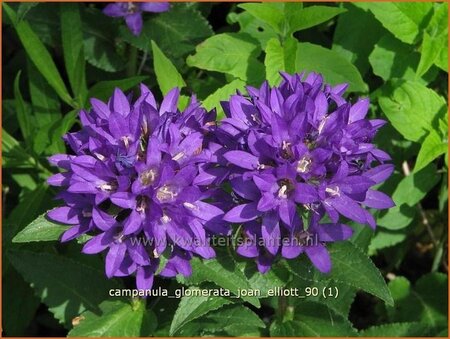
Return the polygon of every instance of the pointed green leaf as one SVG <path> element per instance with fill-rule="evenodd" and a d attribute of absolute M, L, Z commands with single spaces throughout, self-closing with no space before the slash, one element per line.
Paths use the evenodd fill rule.
<path fill-rule="evenodd" d="M 187 64 L 192 67 L 196 67 L 201 69 L 229 74 L 242 80 L 256 81 L 264 76 L 264 71 L 261 63 L 256 59 L 259 55 L 261 50 L 257 41 L 247 34 L 239 33 L 223 33 L 212 36 L 200 44 L 196 48 L 196 54 L 190 55 L 187 59 Z"/>
<path fill-rule="evenodd" d="M 392 307 L 386 307 L 387 312 L 390 320 L 395 322 L 416 321 L 426 324 L 437 329 L 447 327 L 447 317 L 448 307 L 447 303 L 442 301 L 447 300 L 448 276 L 438 272 L 426 274 L 417 281 L 413 288 L 406 278 L 402 277 L 398 277 L 389 283 L 389 287 L 396 304 Z"/>
<path fill-rule="evenodd" d="M 31 124 L 32 115 L 30 110 L 28 110 L 23 99 L 20 89 L 19 85 L 20 81 L 20 76 L 21 72 L 19 71 L 15 79 L 14 84 L 14 89 L 15 105 L 19 126 L 23 137 L 26 142 L 29 143 L 30 136 L 32 127 Z"/>
<path fill-rule="evenodd" d="M 282 34 L 284 27 L 284 12 L 283 10 L 284 4 L 267 2 L 265 3 L 251 3 L 239 4 L 238 6 L 246 11 L 259 20 L 271 26 L 277 33 Z"/>
<path fill-rule="evenodd" d="M 404 322 L 402 323 L 391 323 L 378 326 L 373 326 L 360 332 L 360 337 L 425 337 L 430 336 L 430 328 L 427 326 L 418 322 Z"/>
<path fill-rule="evenodd" d="M 350 242 L 337 242 L 328 247 L 332 263 L 332 268 L 330 274 L 321 274 L 317 272 L 315 268 L 311 268 L 312 264 L 304 265 L 299 265 L 293 260 L 288 261 L 288 266 L 291 271 L 299 277 L 311 281 L 323 281 L 332 280 L 364 291 L 376 296 L 381 299 L 387 304 L 392 305 L 393 301 L 386 284 L 378 269 L 362 250 Z"/>
<path fill-rule="evenodd" d="M 325 81 L 334 85 L 344 83 L 349 83 L 349 87 L 350 91 L 357 91 L 362 92 L 367 91 L 367 86 L 364 82 L 359 72 L 354 65 L 336 52 L 315 44 L 307 43 L 299 43 L 298 45 L 296 57 L 296 72 L 317 72 L 323 74 Z"/>
<path fill-rule="evenodd" d="M 5 168 L 17 167 L 24 168 L 29 168 L 34 166 L 35 161 L 27 152 L 15 138 L 9 134 L 6 130 L 2 129 L 2 155 L 3 157 L 2 162 L 2 166 Z"/>
<path fill-rule="evenodd" d="M 62 233 L 66 231 L 70 227 L 49 220 L 46 216 L 46 214 L 42 214 L 36 219 L 28 225 L 15 236 L 12 241 L 15 243 L 22 243 L 38 241 L 55 241 L 59 239 Z"/>
<path fill-rule="evenodd" d="M 68 337 L 147 337 L 151 335 L 156 327 L 157 320 L 154 314 L 151 310 L 146 310 L 144 301 L 137 299 L 130 302 L 120 301 L 122 300 L 110 301 L 110 300 L 102 302 L 99 306 L 101 313 L 89 311 L 82 313 L 78 319 L 77 323 L 69 333 Z"/>
<path fill-rule="evenodd" d="M 228 100 L 231 95 L 236 93 L 237 90 L 244 90 L 245 86 L 245 82 L 239 79 L 236 79 L 231 82 L 220 88 L 203 100 L 203 106 L 208 110 L 216 108 L 218 119 L 221 119 L 224 115 L 223 109 L 220 102 Z"/>
<path fill-rule="evenodd" d="M 407 139 L 413 141 L 420 141 L 430 130 L 434 129 L 433 123 L 445 115 L 447 110 L 445 100 L 434 91 L 417 82 L 407 81 L 394 81 L 387 84 L 382 95 L 379 100 L 380 107 L 386 115 L 394 127 Z"/>
<path fill-rule="evenodd" d="M 10 260 L 12 264 L 21 274 L 28 283 L 32 284 L 36 294 L 49 308 L 49 309 L 59 321 L 67 325 L 70 324 L 72 319 L 87 309 L 97 313 L 101 311 L 98 305 L 103 300 L 109 298 L 109 289 L 121 288 L 114 280 L 108 280 L 103 271 L 95 269 L 80 262 L 59 255 L 46 253 L 39 253 L 22 250 L 20 251 L 10 251 Z"/>
<path fill-rule="evenodd" d="M 44 45 L 25 20 L 17 22 L 16 14 L 12 8 L 7 4 L 3 2 L 3 7 L 9 17 L 15 25 L 14 26 L 21 42 L 27 54 L 40 72 L 57 93 L 62 100 L 71 106 L 75 106 L 73 100 L 69 94 L 66 87 L 50 54 Z"/>
<path fill-rule="evenodd" d="M 421 146 L 415 165 L 414 172 L 420 171 L 422 169 L 438 157 L 446 152 L 448 148 L 448 144 L 447 140 L 440 136 L 435 130 L 431 130 L 424 140 Z"/>
<path fill-rule="evenodd" d="M 286 321 L 277 320 L 273 322 L 270 328 L 270 332 L 271 336 L 280 337 L 331 337 L 336 336 L 341 337 L 356 336 L 356 331 L 347 319 L 335 313 L 324 305 L 318 303 L 306 301 L 300 304 L 293 320 L 284 320 Z"/>
<path fill-rule="evenodd" d="M 48 83 L 31 61 L 27 61 L 27 66 L 29 86 L 32 108 L 36 126 L 41 127 L 45 126 L 62 118 L 60 101 L 58 96 L 54 90 Z"/>
<path fill-rule="evenodd" d="M 368 8 L 383 25 L 387 29 L 403 42 L 411 44 L 415 42 L 419 38 L 419 34 L 426 24 L 427 17 L 432 9 L 433 5 L 431 2 L 373 2 L 368 4 Z"/>
<path fill-rule="evenodd" d="M 151 42 L 152 47 L 154 68 L 159 86 L 163 95 L 166 95 L 169 91 L 175 87 L 182 88 L 186 86 L 186 84 L 180 74 L 172 63 L 164 54 L 153 40 Z"/>
<path fill-rule="evenodd" d="M 199 295 L 200 296 L 194 295 L 196 296 L 184 296 L 181 300 L 177 309 L 170 327 L 170 334 L 171 336 L 178 332 L 182 327 L 191 321 L 202 316 L 211 311 L 218 309 L 227 304 L 231 303 L 231 301 L 223 297 L 214 296 L 214 297 L 203 296 Z M 200 288 L 191 287 L 189 289 L 191 293 L 201 292 Z"/>
<path fill-rule="evenodd" d="M 329 20 L 338 15 L 347 11 L 345 8 L 342 8 L 330 6 L 310 6 L 300 9 L 302 10 L 293 11 L 293 15 L 289 15 L 289 21 L 288 25 L 289 29 L 289 33 L 293 33 L 297 31 L 306 29 L 320 24 Z"/>
<path fill-rule="evenodd" d="M 207 260 L 201 260 L 198 258 L 193 258 L 191 262 L 193 273 L 189 278 L 177 277 L 183 283 L 189 285 L 198 285 L 206 281 L 215 283 L 215 284 L 228 290 L 238 297 L 240 289 L 251 289 L 247 278 L 237 265 L 233 257 L 226 250 L 216 249 L 217 256 L 215 259 Z M 241 296 L 243 300 L 248 302 L 257 307 L 260 307 L 260 303 L 257 297 L 253 296 Z"/>
<path fill-rule="evenodd" d="M 111 95 L 116 87 L 120 88 L 123 92 L 129 90 L 143 81 L 149 77 L 146 76 L 137 76 L 118 80 L 100 81 L 90 88 L 88 96 L 90 98 L 96 98 L 100 100 L 107 100 Z"/>
<path fill-rule="evenodd" d="M 61 27 L 63 51 L 66 70 L 74 95 L 78 100 L 81 107 L 84 103 L 86 98 L 87 90 L 85 68 L 85 60 L 83 42 L 83 35 L 79 4 L 73 3 L 60 3 L 60 9 Z"/>
<path fill-rule="evenodd" d="M 278 39 L 272 39 L 268 41 L 266 47 L 265 51 L 266 55 L 264 63 L 265 64 L 267 81 L 268 80 L 271 86 L 278 85 L 281 80 L 280 71 L 284 71 L 290 73 L 294 73 L 295 69 L 295 58 L 297 46 L 296 40 L 292 38 L 289 38 L 284 41 L 282 46 Z"/>

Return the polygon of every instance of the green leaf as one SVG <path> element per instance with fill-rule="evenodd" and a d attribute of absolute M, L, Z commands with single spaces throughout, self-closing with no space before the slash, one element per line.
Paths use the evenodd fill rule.
<path fill-rule="evenodd" d="M 226 305 L 215 311 L 210 312 L 203 316 L 191 322 L 180 330 L 177 335 L 186 337 L 197 336 L 237 336 L 242 337 L 253 336 L 251 337 L 261 336 L 260 329 L 265 327 L 264 322 L 255 313 L 245 306 L 233 304 L 231 305 Z"/>
<path fill-rule="evenodd" d="M 368 4 L 369 9 L 382 24 L 387 29 L 403 42 L 411 44 L 417 41 L 420 32 L 426 24 L 427 18 L 432 8 L 433 4 L 429 2 L 391 2 L 375 3 L 376 2 Z"/>
<path fill-rule="evenodd" d="M 266 71 L 266 76 L 268 81 L 271 86 L 278 85 L 281 80 L 280 71 L 285 71 L 289 73 L 295 73 L 295 58 L 297 46 L 296 40 L 292 38 L 286 39 L 282 46 L 278 39 L 273 38 L 267 43 L 265 51 L 266 55 L 264 63 Z"/>
<path fill-rule="evenodd" d="M 308 301 L 317 302 L 324 304 L 338 314 L 346 318 L 348 317 L 352 303 L 353 303 L 356 293 L 356 288 L 342 283 L 339 283 L 333 280 L 321 280 L 320 272 L 315 269 L 307 279 L 294 275 L 291 281 L 286 288 L 297 288 L 300 295 L 306 295 L 305 289 L 313 287 L 317 288 L 319 292 L 317 296 L 312 294 L 306 297 Z M 289 304 L 295 306 L 303 303 L 306 300 L 293 296 L 295 297 L 290 297 Z M 298 262 L 299 265 L 305 263 L 309 268 L 313 269 L 307 261 L 307 259 Z M 314 280 L 313 286 L 311 280 Z M 337 295 L 337 299 L 333 297 Z M 326 297 L 324 299 L 324 292 Z"/>
<path fill-rule="evenodd" d="M 437 57 L 435 61 L 435 65 L 446 72 L 448 72 L 448 48 L 442 48 L 440 53 L 438 57 Z M 448 41 L 444 42 L 448 45 Z"/>
<path fill-rule="evenodd" d="M 441 4 L 436 4 L 435 7 L 434 13 L 426 30 L 424 33 L 421 50 L 421 58 L 417 70 L 417 75 L 420 76 L 426 72 L 433 64 L 437 64 L 440 68 L 440 59 L 442 56 L 444 50 L 448 57 L 448 3 L 443 3 Z M 447 62 L 446 66 L 442 69 L 447 70 Z"/>
<path fill-rule="evenodd" d="M 191 321 L 211 311 L 218 309 L 224 305 L 231 303 L 231 301 L 225 298 L 221 297 L 213 296 L 215 297 L 201 296 L 202 295 L 196 296 L 184 296 L 181 300 L 177 309 L 170 327 L 170 335 L 172 336 L 176 333 L 185 325 Z M 198 288 L 192 287 L 188 289 L 193 293 L 197 293 L 194 291 L 202 291 Z"/>
<path fill-rule="evenodd" d="M 61 110 L 59 98 L 56 93 L 36 68 L 36 67 L 32 62 L 28 61 L 27 64 L 29 87 L 33 112 L 35 119 L 35 125 L 39 127 L 39 128 L 55 122 L 61 118 Z"/>
<path fill-rule="evenodd" d="M 401 78 L 405 80 L 413 80 L 425 84 L 429 82 L 436 74 L 435 69 L 428 72 L 422 77 L 418 78 L 416 74 L 416 70 L 420 59 L 420 54 L 412 46 L 402 42 L 390 34 L 387 34 L 378 41 L 369 57 L 369 60 L 373 70 L 374 74 L 380 76 L 383 80 L 387 81 L 393 78 Z"/>
<path fill-rule="evenodd" d="M 33 291 L 16 270 L 9 264 L 3 276 L 8 278 L 3 280 L 3 292 L 2 305 L 3 309 L 8 309 L 8 312 L 5 312 L 2 319 L 4 331 L 7 336 L 25 336 L 27 328 L 34 317 L 40 303 L 38 299 L 34 295 Z"/>
<path fill-rule="evenodd" d="M 27 108 L 24 101 L 19 87 L 21 70 L 19 71 L 15 79 L 14 84 L 14 88 L 15 106 L 17 114 L 17 118 L 22 135 L 27 144 L 30 140 L 29 139 L 31 132 L 31 117 L 32 119 L 31 113 Z"/>
<path fill-rule="evenodd" d="M 287 11 L 288 19 L 289 34 L 315 26 L 327 21 L 338 15 L 347 11 L 345 8 L 342 8 L 330 6 L 309 6 L 296 11 L 292 11 L 291 16 Z M 294 5 L 299 6 L 299 3 Z M 287 2 L 285 6 L 288 6 Z"/>
<path fill-rule="evenodd" d="M 52 197 L 47 186 L 41 182 L 33 191 L 25 191 L 20 201 L 9 214 L 5 222 L 8 227 L 4 227 L 4 241 L 10 242 L 14 235 L 35 219 L 40 214 L 44 212 L 49 207 L 54 207 L 54 202 L 49 201 Z"/>
<path fill-rule="evenodd" d="M 2 154 L 3 158 L 2 165 L 5 168 L 10 168 L 14 167 L 27 168 L 34 167 L 35 161 L 27 152 L 15 138 L 9 134 L 6 130 L 2 129 Z"/>
<path fill-rule="evenodd" d="M 445 100 L 434 91 L 417 82 L 407 81 L 394 81 L 387 84 L 382 95 L 379 100 L 380 107 L 394 127 L 407 139 L 413 141 L 419 141 L 426 136 L 427 133 L 434 128 L 433 123 L 443 116 L 447 110 Z"/>
<path fill-rule="evenodd" d="M 269 290 L 278 287 L 285 287 L 290 279 L 291 274 L 284 266 L 275 264 L 272 267 L 268 272 L 262 274 L 257 270 L 256 265 L 252 262 L 243 262 L 240 270 L 244 273 L 247 278 L 251 290 L 257 290 L 261 292 L 261 296 L 267 296 Z"/>
<path fill-rule="evenodd" d="M 68 92 L 66 87 L 50 54 L 44 45 L 40 40 L 38 36 L 34 33 L 29 24 L 25 21 L 16 22 L 16 14 L 7 3 L 3 3 L 3 7 L 10 18 L 15 24 L 14 26 L 21 42 L 22 42 L 24 48 L 30 58 L 37 68 L 63 101 L 74 107 L 74 103 Z"/>
<path fill-rule="evenodd" d="M 300 278 L 315 282 L 320 281 L 324 282 L 332 279 L 337 282 L 365 291 L 383 300 L 387 304 L 392 305 L 393 301 L 385 282 L 379 271 L 370 259 L 356 246 L 350 242 L 340 242 L 328 247 L 332 263 L 332 268 L 330 274 L 321 274 L 317 272 L 315 268 L 311 268 L 312 264 L 299 265 L 292 260 L 288 261 L 288 266 L 291 271 Z"/>
<path fill-rule="evenodd" d="M 270 335 L 277 337 L 328 337 L 339 336 L 343 337 L 352 336 L 356 336 L 356 331 L 347 319 L 335 313 L 324 305 L 317 303 L 308 301 L 306 302 L 302 302 L 296 309 L 296 317 L 292 320 L 283 321 L 277 320 L 273 322 L 270 328 Z"/>
<path fill-rule="evenodd" d="M 407 233 L 405 229 L 398 231 L 394 231 L 382 229 L 378 229 L 375 235 L 372 239 L 369 246 L 369 255 L 373 255 L 377 253 L 377 250 L 383 249 L 389 247 L 396 245 L 404 241 L 407 237 Z"/>
<path fill-rule="evenodd" d="M 60 255 L 45 253 L 39 253 L 23 250 L 21 251 L 10 251 L 10 260 L 12 264 L 21 274 L 28 283 L 32 284 L 36 294 L 61 323 L 70 324 L 72 319 L 87 309 L 97 313 L 101 311 L 98 305 L 103 300 L 109 297 L 109 290 L 120 287 L 115 281 L 106 279 L 103 271 L 97 270 L 91 267 Z"/>
<path fill-rule="evenodd" d="M 83 43 L 85 58 L 90 64 L 98 68 L 107 72 L 115 72 L 123 70 L 126 66 L 126 62 L 117 52 L 115 46 L 115 40 L 117 36 L 117 22 L 106 16 L 97 8 L 89 8 L 84 10 L 82 14 L 83 36 L 84 38 Z"/>
<path fill-rule="evenodd" d="M 421 277 L 412 288 L 407 278 L 398 277 L 389 283 L 389 288 L 395 301 L 395 307 L 387 307 L 388 316 L 390 320 L 395 322 L 416 321 L 423 323 L 436 328 L 443 328 L 447 326 L 447 303 L 441 302 L 447 299 L 447 284 L 448 278 L 445 274 L 439 273 L 430 273 Z"/>
<path fill-rule="evenodd" d="M 430 332 L 429 327 L 425 325 L 418 322 L 405 322 L 401 323 L 394 323 L 386 324 L 378 326 L 373 326 L 360 332 L 359 333 L 361 337 L 425 337 L 430 336 Z"/>
<path fill-rule="evenodd" d="M 259 20 L 270 25 L 278 34 L 283 34 L 284 28 L 284 17 L 283 4 L 277 3 L 272 3 L 269 2 L 265 3 L 251 3 L 239 4 L 238 6 L 246 11 Z"/>
<path fill-rule="evenodd" d="M 194 50 L 196 45 L 213 34 L 213 32 L 208 22 L 197 9 L 187 4 L 176 3 L 172 3 L 170 11 L 159 14 L 144 22 L 143 28 L 141 34 L 137 37 L 132 34 L 127 27 L 120 27 L 120 35 L 125 41 L 142 50 L 150 51 L 149 41 L 154 40 L 161 50 L 165 52 L 166 56 L 176 64 L 178 68 L 185 65 L 183 57 Z"/>
<path fill-rule="evenodd" d="M 228 290 L 235 295 L 239 295 L 239 289 L 250 289 L 250 285 L 246 277 L 236 264 L 233 257 L 229 253 L 224 250 L 216 249 L 217 255 L 216 259 L 207 260 L 203 261 L 198 258 L 193 258 L 191 262 L 193 272 L 191 277 L 187 278 L 178 277 L 182 283 L 189 285 L 197 285 L 206 281 L 215 283 L 215 284 Z M 257 307 L 260 307 L 260 301 L 254 296 L 241 296 L 243 300 L 248 302 Z"/>
<path fill-rule="evenodd" d="M 55 241 L 59 239 L 62 233 L 68 229 L 68 226 L 53 222 L 46 218 L 46 214 L 41 215 L 22 230 L 11 240 L 15 243 L 22 243 L 38 241 Z"/>
<path fill-rule="evenodd" d="M 190 55 L 187 59 L 187 64 L 192 67 L 196 67 L 201 69 L 229 74 L 242 80 L 254 80 L 264 75 L 263 65 L 256 59 L 259 55 L 261 50 L 256 40 L 247 34 L 237 33 L 224 33 L 212 36 L 200 44 L 196 48 L 196 54 Z"/>
<path fill-rule="evenodd" d="M 245 82 L 239 79 L 236 79 L 231 82 L 220 88 L 203 100 L 203 106 L 208 110 L 216 108 L 218 119 L 220 119 L 224 117 L 223 109 L 219 102 L 223 101 L 228 100 L 230 96 L 238 90 L 243 91 L 245 87 Z"/>
<path fill-rule="evenodd" d="M 402 179 L 396 188 L 392 196 L 393 201 L 397 205 L 386 212 L 382 212 L 380 217 L 377 218 L 377 223 L 378 225 L 391 230 L 396 230 L 401 229 L 409 225 L 413 218 L 416 210 L 415 205 L 439 182 L 440 177 L 436 172 L 436 167 L 431 164 L 417 172 L 412 173 Z"/>
<path fill-rule="evenodd" d="M 240 32 L 248 34 L 260 43 L 260 45 L 264 50 L 268 41 L 273 38 L 277 38 L 278 40 L 278 35 L 274 29 L 269 25 L 263 21 L 259 20 L 247 12 L 238 13 L 230 12 L 227 18 L 230 24 L 238 23 L 240 27 Z"/>
<path fill-rule="evenodd" d="M 75 97 L 78 98 L 81 107 L 84 103 L 87 92 L 85 66 L 85 60 L 83 42 L 83 36 L 81 16 L 80 14 L 79 5 L 75 3 L 60 3 L 60 9 L 62 42 L 65 65 L 70 84 Z"/>
<path fill-rule="evenodd" d="M 431 130 L 424 140 L 422 144 L 415 164 L 414 171 L 416 172 L 421 170 L 427 165 L 438 157 L 446 152 L 448 148 L 448 144 L 446 138 L 445 140 L 441 137 L 439 135 L 435 130 Z"/>
<path fill-rule="evenodd" d="M 447 49 L 447 43 L 448 37 L 444 35 L 434 38 L 427 33 L 425 31 L 422 44 L 421 55 L 420 61 L 417 70 L 417 76 L 420 76 L 430 69 L 431 66 L 436 63 L 441 54 L 441 50 Z"/>
<path fill-rule="evenodd" d="M 133 77 L 127 78 L 120 80 L 99 81 L 93 86 L 89 90 L 88 97 L 92 98 L 96 98 L 100 100 L 107 100 L 111 95 L 116 87 L 121 89 L 123 91 L 127 91 L 142 82 L 148 78 L 147 76 L 135 76 Z"/>
<path fill-rule="evenodd" d="M 65 115 L 61 118 L 53 122 L 41 127 L 36 134 L 34 138 L 34 143 L 33 147 L 35 152 L 39 155 L 43 153 L 51 155 L 57 153 L 64 153 L 66 150 L 65 145 L 61 137 L 61 136 L 66 134 L 75 123 L 79 112 L 74 110 Z"/>
<path fill-rule="evenodd" d="M 370 68 L 368 57 L 377 42 L 385 31 L 379 22 L 374 18 L 372 14 L 365 11 L 357 7 L 352 3 L 346 3 L 344 6 L 349 10 L 339 16 L 333 39 L 332 50 L 338 53 L 357 67 L 363 76 Z"/>
<path fill-rule="evenodd" d="M 19 21 L 23 20 L 28 13 L 31 9 L 39 4 L 38 2 L 26 2 L 24 3 L 20 3 L 18 8 L 17 11 L 17 20 Z"/>
<path fill-rule="evenodd" d="M 159 48 L 156 43 L 152 40 L 151 42 L 153 54 L 154 70 L 156 74 L 157 80 L 160 88 L 163 95 L 167 94 L 169 91 L 175 87 L 182 88 L 186 86 L 186 84 L 180 74 L 172 63 L 164 54 Z"/>
<path fill-rule="evenodd" d="M 363 92 L 367 91 L 367 86 L 364 82 L 357 68 L 347 60 L 336 52 L 325 48 L 321 46 L 309 43 L 299 43 L 298 45 L 296 57 L 296 71 L 300 72 L 302 71 L 322 73 L 325 79 L 325 81 L 334 85 L 342 83 L 349 83 L 349 87 L 350 91 L 356 91 Z"/>
<path fill-rule="evenodd" d="M 144 300 L 135 299 L 131 303 L 119 300 L 113 301 L 104 301 L 99 306 L 101 314 L 90 311 L 84 312 L 79 318 L 79 324 L 75 325 L 68 335 L 70 337 L 147 337 L 151 335 L 156 327 L 156 318 L 154 314 L 151 310 L 146 310 Z"/>

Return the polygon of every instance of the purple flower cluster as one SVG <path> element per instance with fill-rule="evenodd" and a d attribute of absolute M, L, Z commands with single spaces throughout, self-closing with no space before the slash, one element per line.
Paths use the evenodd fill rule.
<path fill-rule="evenodd" d="M 170 6 L 168 2 L 118 2 L 109 4 L 104 8 L 103 13 L 108 16 L 113 17 L 123 17 L 128 27 L 133 34 L 137 36 L 141 33 L 143 25 L 142 12 L 152 12 L 157 13 L 164 12 L 169 10 Z"/>
<path fill-rule="evenodd" d="M 95 99 L 91 99 L 92 111 L 80 111 L 81 131 L 67 134 L 64 138 L 76 155 L 61 154 L 50 157 L 50 163 L 66 170 L 49 178 L 48 184 L 66 188 L 58 197 L 64 201 L 66 206 L 52 210 L 47 214 L 53 220 L 73 226 L 63 234 L 62 241 L 68 241 L 87 233 L 94 235 L 84 246 L 83 252 L 89 254 L 99 253 L 106 250 L 106 273 L 108 277 L 136 274 L 137 287 L 141 289 L 151 288 L 154 275 L 158 267 L 160 255 L 167 250 L 169 258 L 160 276 L 170 277 L 180 274 L 188 276 L 191 272 L 190 259 L 195 254 L 207 259 L 215 256 L 214 250 L 209 246 L 208 237 L 213 234 L 228 234 L 229 226 L 222 220 L 223 212 L 219 203 L 207 203 L 221 192 L 216 188 L 203 189 L 195 183 L 199 166 L 210 158 L 205 137 L 215 121 L 215 113 L 205 111 L 193 96 L 186 110 L 180 112 L 177 108 L 179 89 L 173 89 L 158 106 L 152 94 L 147 87 L 141 84 L 141 96 L 134 102 L 117 88 L 108 103 Z M 138 239 L 152 240 L 142 242 Z"/>
<path fill-rule="evenodd" d="M 328 272 L 332 265 L 324 243 L 348 239 L 352 234 L 352 228 L 340 222 L 340 216 L 375 228 L 376 224 L 372 216 L 364 207 L 380 209 L 392 207 L 394 202 L 385 194 L 370 188 L 387 179 L 393 171 L 393 165 L 383 163 L 391 159 L 389 155 L 375 147 L 372 140 L 378 130 L 386 121 L 365 119 L 369 106 L 369 99 L 361 99 L 352 105 L 342 97 L 347 85 L 330 86 L 325 84 L 321 75 L 312 73 L 303 80 L 303 74 L 290 75 L 282 73 L 283 80 L 279 87 L 270 88 L 266 82 L 259 89 L 248 87 L 248 97 L 240 94 L 232 96 L 223 106 L 226 116 L 221 125 L 222 146 L 217 153 L 221 170 L 219 178 L 229 178 L 237 205 L 225 214 L 224 220 L 242 225 L 242 236 L 248 240 L 238 247 L 237 252 L 244 257 L 255 258 L 260 272 L 266 272 L 277 255 L 292 259 L 304 252 L 321 272 Z M 314 246 L 303 246 L 313 237 L 318 240 Z M 219 171 L 214 166 L 211 171 Z"/>
<path fill-rule="evenodd" d="M 54 155 L 49 161 L 65 171 L 48 178 L 49 185 L 65 187 L 58 197 L 65 202 L 65 206 L 49 211 L 48 216 L 55 221 L 72 225 L 63 235 L 62 242 L 87 234 L 94 236 L 84 245 L 83 252 L 90 254 L 106 251 L 106 273 L 108 277 L 135 275 L 138 289 L 150 288 L 160 264 L 160 255 L 169 258 L 159 274 L 165 277 L 191 274 L 190 259 L 195 255 L 207 259 L 216 256 L 209 240 L 213 235 L 230 236 L 230 223 L 237 224 L 238 235 L 242 238 L 235 251 L 242 256 L 255 259 L 260 272 L 266 272 L 278 256 L 293 260 L 304 252 L 320 271 L 328 272 L 332 266 L 325 243 L 349 239 L 353 229 L 344 223 L 344 218 L 375 228 L 375 220 L 366 208 L 385 209 L 393 206 L 392 200 L 386 195 L 371 188 L 389 177 L 393 171 L 389 155 L 375 147 L 372 140 L 384 121 L 365 119 L 370 104 L 366 98 L 351 104 L 342 97 L 347 85 L 330 86 L 316 73 L 288 75 L 282 72 L 283 82 L 272 89 L 266 82 L 258 89 L 247 86 L 248 96 L 238 93 L 222 104 L 226 117 L 217 123 L 214 111 L 208 112 L 192 97 L 186 109 L 181 112 L 177 108 L 179 89 L 172 89 L 159 106 L 147 87 L 141 84 L 141 95 L 134 101 L 118 89 L 107 103 L 91 98 L 92 110 L 80 112 L 81 130 L 63 137 L 76 155 Z"/>

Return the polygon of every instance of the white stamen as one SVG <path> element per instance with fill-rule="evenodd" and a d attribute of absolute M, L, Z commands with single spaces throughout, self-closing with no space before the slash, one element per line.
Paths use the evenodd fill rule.
<path fill-rule="evenodd" d="M 158 189 L 156 195 L 157 199 L 161 202 L 166 202 L 174 199 L 177 195 L 177 193 L 172 190 L 171 189 L 169 186 L 164 185 Z"/>
<path fill-rule="evenodd" d="M 309 171 L 311 163 L 312 162 L 310 158 L 305 156 L 300 160 L 298 162 L 297 167 L 296 169 L 298 173 L 304 173 Z"/>
<path fill-rule="evenodd" d="M 110 183 L 104 183 L 99 186 L 100 189 L 107 192 L 113 191 L 116 187 L 114 184 Z"/>
<path fill-rule="evenodd" d="M 139 177 L 141 182 L 144 186 L 147 186 L 153 184 L 158 174 L 156 169 L 149 169 L 141 173 Z"/>
<path fill-rule="evenodd" d="M 177 161 L 181 159 L 185 156 L 185 153 L 184 152 L 180 152 L 176 154 L 172 159 L 172 160 Z"/>
<path fill-rule="evenodd" d="M 318 133 L 321 134 L 323 128 L 329 116 L 326 116 L 320 123 L 318 130 Z"/>
<path fill-rule="evenodd" d="M 82 213 L 83 217 L 88 218 L 92 216 L 92 213 L 87 211 L 84 211 L 83 209 Z"/>
<path fill-rule="evenodd" d="M 287 185 L 283 185 L 278 192 L 278 197 L 281 198 L 287 198 L 287 193 L 286 195 L 287 189 Z"/>
<path fill-rule="evenodd" d="M 172 219 L 168 216 L 164 214 L 161 218 L 160 220 L 165 224 L 169 223 Z"/>
<path fill-rule="evenodd" d="M 334 196 L 338 196 L 340 195 L 340 191 L 338 186 L 333 187 L 335 188 L 328 187 L 324 190 L 328 193 L 330 193 L 330 195 Z"/>
<path fill-rule="evenodd" d="M 191 210 L 193 210 L 197 208 L 197 206 L 193 204 L 188 202 L 184 202 L 183 205 L 183 206 Z"/>
<path fill-rule="evenodd" d="M 128 136 L 124 136 L 120 139 L 124 142 L 125 147 L 127 148 L 129 147 L 129 143 L 130 137 Z"/>
<path fill-rule="evenodd" d="M 103 155 L 98 153 L 94 153 L 94 154 L 100 161 L 104 161 L 106 159 Z"/>
<path fill-rule="evenodd" d="M 156 249 L 155 250 L 154 248 L 153 253 L 154 258 L 159 258 L 159 255 Z"/>

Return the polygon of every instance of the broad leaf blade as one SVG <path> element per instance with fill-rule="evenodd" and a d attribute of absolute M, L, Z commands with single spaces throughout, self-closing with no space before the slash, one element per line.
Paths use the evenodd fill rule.
<path fill-rule="evenodd" d="M 231 301 L 223 297 L 221 297 L 213 296 L 215 297 L 201 296 L 201 294 L 198 296 L 184 296 L 181 300 L 179 305 L 176 311 L 172 322 L 170 328 L 170 335 L 173 335 L 179 331 L 184 325 L 197 318 L 211 311 L 218 309 L 224 305 L 231 303 Z M 202 291 L 198 288 L 192 287 L 189 289 L 191 293 L 200 292 Z"/>
<path fill-rule="evenodd" d="M 109 290 L 121 287 L 115 281 L 107 279 L 104 273 L 74 260 L 58 255 L 46 253 L 39 253 L 22 250 L 22 251 L 10 251 L 10 260 L 13 265 L 21 274 L 28 283 L 32 284 L 36 294 L 61 323 L 70 324 L 72 319 L 87 309 L 91 310 L 95 312 L 99 312 L 99 303 L 103 300 L 109 297 Z"/>
<path fill-rule="evenodd" d="M 48 219 L 44 213 L 36 219 L 27 226 L 22 230 L 14 237 L 12 241 L 16 243 L 23 243 L 39 241 L 54 241 L 59 239 L 62 233 L 68 229 L 68 226 L 53 222 Z"/>
<path fill-rule="evenodd" d="M 113 301 L 104 301 L 99 306 L 101 314 L 89 311 L 84 312 L 79 318 L 78 322 L 67 336 L 71 337 L 146 337 L 151 335 L 156 325 L 156 318 L 152 311 L 145 308 L 145 304 L 142 300 L 136 299 L 130 303 L 121 300 Z M 149 332 L 148 328 L 152 329 Z"/>
<path fill-rule="evenodd" d="M 334 51 L 325 48 L 321 46 L 309 43 L 299 43 L 298 45 L 296 57 L 296 70 L 300 72 L 317 72 L 323 74 L 325 81 L 334 85 L 344 83 L 349 83 L 349 89 L 352 91 L 356 91 L 363 92 L 367 90 L 367 86 L 364 82 L 359 72 L 354 65 Z"/>

